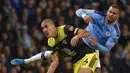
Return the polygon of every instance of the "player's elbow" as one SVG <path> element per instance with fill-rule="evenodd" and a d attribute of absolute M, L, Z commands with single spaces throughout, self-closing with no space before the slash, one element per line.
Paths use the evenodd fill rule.
<path fill-rule="evenodd" d="M 112 49 L 110 47 L 104 46 L 98 43 L 98 48 L 101 52 L 106 53 L 110 51 Z"/>
<path fill-rule="evenodd" d="M 108 53 L 109 51 L 110 50 L 105 50 L 104 53 Z"/>
<path fill-rule="evenodd" d="M 81 13 L 83 9 L 79 8 L 81 9 L 76 10 L 76 12 L 75 12 L 77 16 L 81 16 Z"/>

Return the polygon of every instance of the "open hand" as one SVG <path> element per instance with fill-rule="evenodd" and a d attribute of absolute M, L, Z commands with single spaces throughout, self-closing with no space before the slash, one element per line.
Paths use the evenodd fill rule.
<path fill-rule="evenodd" d="M 76 46 L 77 46 L 79 38 L 76 36 L 74 36 L 71 40 L 71 46 L 75 47 Z"/>
<path fill-rule="evenodd" d="M 91 45 L 96 46 L 97 46 L 97 42 L 95 38 L 90 38 L 89 41 Z"/>
<path fill-rule="evenodd" d="M 91 17 L 87 15 L 86 14 L 83 18 L 83 19 L 87 24 L 91 21 L 92 21 Z"/>

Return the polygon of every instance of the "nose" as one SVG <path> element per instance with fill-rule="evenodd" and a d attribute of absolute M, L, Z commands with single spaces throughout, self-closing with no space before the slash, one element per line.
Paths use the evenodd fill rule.
<path fill-rule="evenodd" d="M 110 13 L 110 16 L 114 15 L 112 14 L 114 13 Z"/>

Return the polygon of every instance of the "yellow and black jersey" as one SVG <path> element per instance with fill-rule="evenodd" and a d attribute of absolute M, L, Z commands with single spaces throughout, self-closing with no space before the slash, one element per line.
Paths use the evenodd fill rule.
<path fill-rule="evenodd" d="M 83 57 L 88 53 L 90 53 L 94 52 L 94 50 L 90 48 L 89 49 L 85 43 L 84 43 L 82 39 L 80 39 L 76 47 L 71 46 L 70 41 L 71 43 L 71 38 L 72 38 L 77 34 L 79 29 L 69 25 L 65 25 L 63 26 L 57 27 L 58 33 L 57 39 L 56 37 L 55 39 L 50 37 L 49 39 L 48 37 L 48 45 L 53 48 L 50 50 L 62 52 L 70 56 L 72 56 L 72 60 L 74 63 Z"/>

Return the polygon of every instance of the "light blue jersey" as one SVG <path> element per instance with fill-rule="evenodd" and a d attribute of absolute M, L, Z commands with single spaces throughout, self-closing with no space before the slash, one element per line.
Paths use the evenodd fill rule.
<path fill-rule="evenodd" d="M 83 39 L 85 43 L 93 49 L 97 49 L 103 52 L 109 52 L 111 49 L 115 44 L 118 40 L 120 35 L 120 32 L 119 27 L 117 21 L 113 24 L 109 24 L 109 25 L 105 23 L 105 19 L 106 15 L 103 13 L 99 11 L 94 10 L 80 9 L 76 11 L 76 15 L 80 17 L 82 17 L 83 14 L 85 14 L 91 17 L 92 19 L 91 23 L 90 21 L 89 24 L 85 29 L 86 30 L 90 32 L 91 32 L 91 36 L 84 38 Z M 89 38 L 91 38 L 91 37 L 95 38 L 97 40 L 98 44 L 97 46 L 94 46 L 89 43 Z"/>

